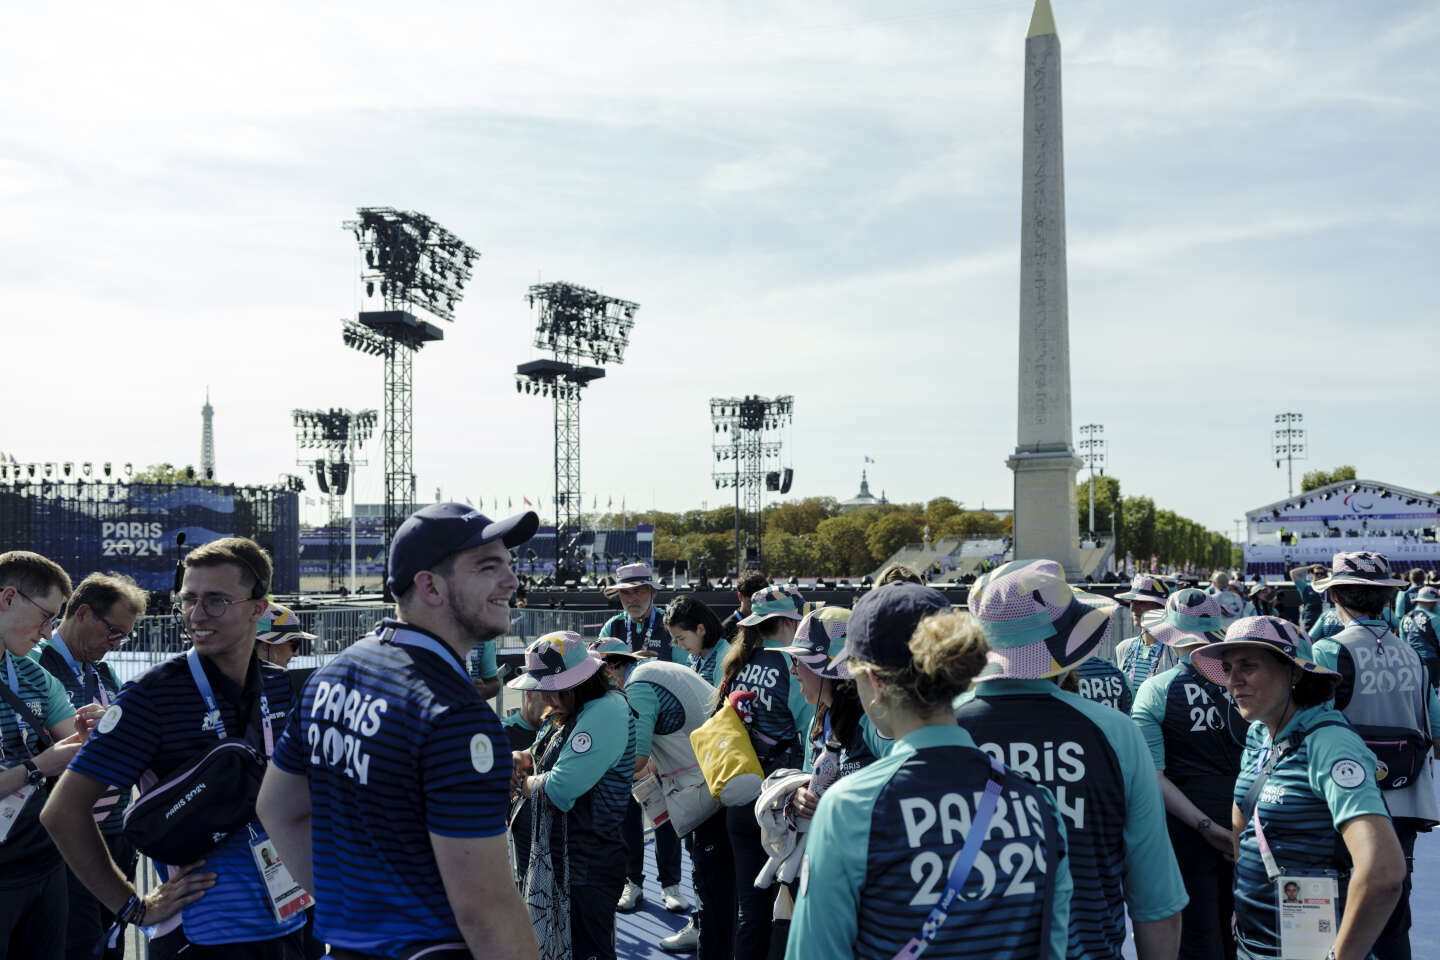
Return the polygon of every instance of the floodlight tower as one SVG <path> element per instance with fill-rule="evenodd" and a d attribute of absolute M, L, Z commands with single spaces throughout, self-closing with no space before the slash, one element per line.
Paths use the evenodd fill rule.
<path fill-rule="evenodd" d="M 783 482 L 778 471 L 767 471 L 767 464 L 778 464 L 782 445 L 778 431 L 793 421 L 793 396 L 771 398 L 750 395 L 742 398 L 711 398 L 710 405 L 714 433 L 726 435 L 724 439 L 717 438 L 713 447 L 717 463 L 734 462 L 729 468 L 717 467 L 713 475 L 716 489 L 734 488 L 736 492 L 735 539 L 737 577 L 743 569 L 747 543 L 753 546 L 757 562 L 762 562 L 763 507 L 764 485 L 781 492 L 789 492 L 791 471 L 785 470 Z"/>
<path fill-rule="evenodd" d="M 1078 449 L 1083 460 L 1090 470 L 1089 494 L 1089 542 L 1096 543 L 1094 510 L 1095 496 L 1095 477 L 1097 468 L 1103 477 L 1106 458 L 1106 442 L 1103 436 L 1103 424 L 1083 424 L 1079 429 L 1082 439 L 1078 445 Z"/>
<path fill-rule="evenodd" d="M 388 548 L 395 531 L 414 508 L 415 482 L 413 467 L 413 357 L 426 343 L 443 339 L 443 329 L 411 313 L 418 308 L 441 320 L 453 322 L 455 309 L 479 253 L 424 214 L 385 207 L 364 207 L 357 209 L 358 219 L 342 224 L 354 234 L 366 261 L 361 273 L 368 302 L 378 300 L 382 309 L 359 312 L 355 321 L 342 321 L 343 343 L 364 353 L 384 357 L 384 433 L 385 509 L 382 546 L 386 567 L 386 594 L 388 600 Z"/>
<path fill-rule="evenodd" d="M 343 542 L 341 532 L 344 515 L 344 496 L 348 488 L 351 498 L 350 590 L 353 594 L 357 589 L 354 467 L 369 463 L 358 450 L 372 436 L 378 413 L 373 409 L 356 412 L 345 409 L 332 408 L 328 410 L 294 410 L 292 414 L 297 433 L 297 465 L 313 469 L 319 490 L 329 497 L 329 520 L 328 567 L 331 590 L 337 590 L 341 585 Z"/>
<path fill-rule="evenodd" d="M 583 387 L 605 376 L 604 363 L 622 364 L 638 305 L 573 284 L 558 282 L 530 286 L 526 299 L 537 317 L 534 347 L 551 352 L 553 359 L 537 360 L 516 366 L 516 391 L 553 398 L 554 450 L 555 557 L 557 582 L 564 582 L 563 572 L 574 564 L 574 540 L 579 535 L 582 506 L 580 467 L 580 404 Z M 586 358 L 597 363 L 594 367 L 580 364 Z"/>
<path fill-rule="evenodd" d="M 1276 469 L 1280 467 L 1281 459 L 1287 462 L 1288 488 L 1288 496 L 1294 497 L 1293 480 L 1293 460 L 1306 458 L 1305 440 L 1305 430 L 1298 425 L 1303 422 L 1303 414 L 1296 412 L 1285 412 L 1274 416 L 1273 445 Z"/>

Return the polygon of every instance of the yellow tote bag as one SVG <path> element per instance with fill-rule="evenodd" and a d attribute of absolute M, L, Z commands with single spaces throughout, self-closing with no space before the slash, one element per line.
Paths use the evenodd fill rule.
<path fill-rule="evenodd" d="M 690 734 L 691 744 L 711 795 L 724 806 L 735 806 L 752 803 L 758 797 L 763 781 L 763 771 L 744 723 L 733 707 L 726 703 L 708 720 Z"/>

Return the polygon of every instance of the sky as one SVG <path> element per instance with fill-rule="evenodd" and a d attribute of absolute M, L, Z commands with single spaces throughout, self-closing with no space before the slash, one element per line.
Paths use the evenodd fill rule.
<path fill-rule="evenodd" d="M 582 401 L 582 485 L 586 505 L 679 510 L 732 502 L 714 486 L 710 397 L 793 394 L 783 460 L 796 471 L 791 498 L 854 495 L 866 456 L 872 490 L 903 502 L 945 495 L 971 506 L 1011 506 L 1016 417 L 1022 71 L 1028 0 L 584 4 L 261 3 L 235 5 L 167 3 L 32 5 L 9 8 L 0 50 L 0 312 L 7 404 L 0 450 L 20 461 L 198 462 L 205 389 L 213 401 L 219 479 L 262 484 L 298 469 L 291 409 L 382 406 L 382 363 L 342 346 L 339 322 L 364 307 L 355 238 L 340 226 L 361 205 L 424 211 L 482 252 L 453 324 L 415 359 L 414 456 L 420 496 L 508 503 L 552 494 L 552 428 L 549 402 L 514 391 L 513 367 L 535 358 L 527 285 L 564 279 L 640 303 L 628 353 Z M 1440 243 L 1438 6 L 1422 3 L 1230 2 L 1186 4 L 1052 0 L 1062 45 L 1073 424 L 1103 423 L 1110 472 L 1124 488 L 1229 535 L 1244 512 L 1287 495 L 1270 450 L 1276 412 L 1303 413 L 1310 469 L 1353 463 L 1363 479 L 1440 490 L 1439 391 L 1433 276 Z M 356 482 L 361 500 L 382 500 L 381 446 L 373 440 Z"/>

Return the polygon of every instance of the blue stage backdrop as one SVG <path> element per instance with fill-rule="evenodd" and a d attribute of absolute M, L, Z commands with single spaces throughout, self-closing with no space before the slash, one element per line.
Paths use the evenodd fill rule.
<path fill-rule="evenodd" d="M 29 483 L 0 486 L 0 549 L 30 549 L 59 562 L 76 581 L 93 571 L 116 571 L 130 576 L 148 590 L 163 591 L 171 589 L 176 558 L 176 536 L 184 531 L 187 549 L 222 537 L 240 535 L 254 539 L 271 554 L 275 569 L 272 591 L 283 593 L 298 591 L 299 518 L 297 493 L 276 488 L 260 487 L 86 483 Z"/>

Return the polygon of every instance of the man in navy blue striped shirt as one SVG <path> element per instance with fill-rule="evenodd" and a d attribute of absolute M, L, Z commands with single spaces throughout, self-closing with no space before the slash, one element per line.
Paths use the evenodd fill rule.
<path fill-rule="evenodd" d="M 291 687 L 285 670 L 259 660 L 255 652 L 257 625 L 269 606 L 266 594 L 273 569 L 267 552 L 247 538 L 222 538 L 197 547 L 185 557 L 179 608 L 197 660 L 198 673 L 192 671 L 188 655 L 173 657 L 126 686 L 107 709 L 53 792 L 41 817 L 74 874 L 113 915 L 130 916 L 137 892 L 114 862 L 91 813 L 96 802 L 112 786 L 124 792 L 139 783 L 143 789 L 169 780 L 226 737 L 240 738 L 268 753 L 291 708 Z M 298 960 L 302 955 L 303 910 L 277 921 L 252 845 L 266 839 L 262 826 L 253 818 L 246 829 L 228 834 L 197 863 L 169 866 L 167 882 L 140 901 L 136 922 L 155 929 L 149 957 L 183 956 L 208 960 Z"/>
<path fill-rule="evenodd" d="M 538 952 L 528 916 L 512 881 L 505 835 L 512 765 L 509 739 L 495 714 L 474 689 L 464 659 L 476 643 L 505 635 L 509 625 L 509 604 L 518 582 L 509 565 L 509 549 L 531 538 L 539 522 L 533 512 L 494 522 L 462 504 L 442 503 L 421 509 L 402 524 L 391 545 L 389 585 L 400 613 L 316 672 L 307 683 L 262 787 L 259 812 L 296 880 L 316 894 L 316 933 L 341 960 L 413 957 L 422 952 L 428 960 L 481 956 L 503 960 L 533 960 Z"/>

